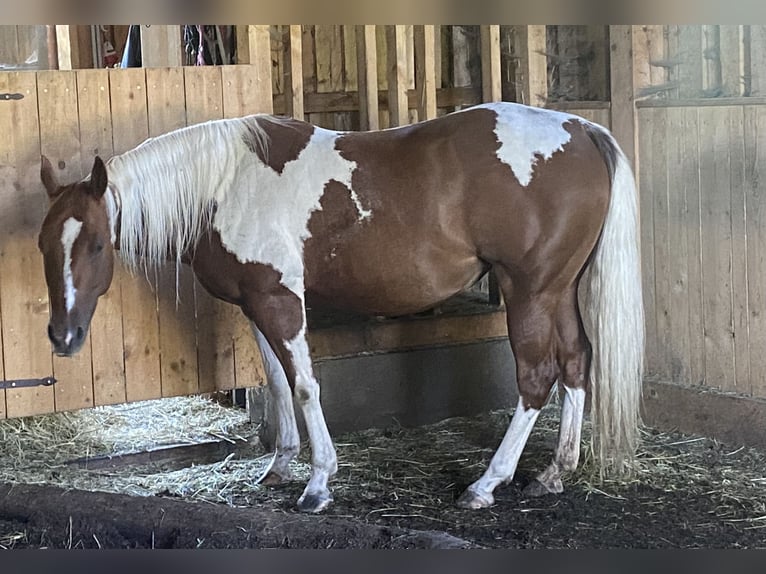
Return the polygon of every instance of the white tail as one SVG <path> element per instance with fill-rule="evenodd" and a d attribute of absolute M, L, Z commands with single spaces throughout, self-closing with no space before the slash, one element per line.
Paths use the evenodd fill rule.
<path fill-rule="evenodd" d="M 582 281 L 584 324 L 592 346 L 592 357 L 589 382 L 592 396 L 591 417 L 593 424 L 593 448 L 603 474 L 613 470 L 622 471 L 633 458 L 638 444 L 645 336 L 639 242 L 639 224 L 636 185 L 629 162 L 612 136 L 604 130 L 591 134 L 609 164 L 613 163 L 611 198 L 601 236 Z"/>

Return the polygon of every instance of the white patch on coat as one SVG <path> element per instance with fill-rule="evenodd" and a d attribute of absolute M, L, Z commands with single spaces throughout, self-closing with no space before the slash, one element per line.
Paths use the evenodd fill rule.
<path fill-rule="evenodd" d="M 561 151 L 572 137 L 564 128 L 564 124 L 572 120 L 585 121 L 575 116 L 557 111 L 531 107 L 513 103 L 502 102 L 485 104 L 469 109 L 484 108 L 494 111 L 497 116 L 495 133 L 501 145 L 496 153 L 498 158 L 510 167 L 520 184 L 525 187 L 532 181 L 534 167 L 540 155 L 546 161 L 557 151 Z"/>
<path fill-rule="evenodd" d="M 80 233 L 83 223 L 75 218 L 71 217 L 64 222 L 61 240 L 64 254 L 63 273 L 65 306 L 68 314 L 74 308 L 76 297 L 76 289 L 74 286 L 72 268 L 72 249 L 75 242 Z"/>
<path fill-rule="evenodd" d="M 243 158 L 239 174 L 230 190 L 219 199 L 212 226 L 220 233 L 223 246 L 243 263 L 260 263 L 270 265 L 282 274 L 281 283 L 303 300 L 304 280 L 303 245 L 310 236 L 308 225 L 312 212 L 321 209 L 320 202 L 327 184 L 334 180 L 351 190 L 351 179 L 356 163 L 343 158 L 335 148 L 335 142 L 340 133 L 316 128 L 308 143 L 296 160 L 286 163 L 281 174 L 262 162 L 255 153 L 249 161 Z M 351 196 L 359 212 L 361 221 L 370 216 L 370 212 L 363 209 L 353 190 Z"/>

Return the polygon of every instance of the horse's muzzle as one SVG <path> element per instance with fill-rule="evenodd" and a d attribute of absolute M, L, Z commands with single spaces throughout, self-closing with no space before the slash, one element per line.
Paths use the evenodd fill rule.
<path fill-rule="evenodd" d="M 87 334 L 87 330 L 81 326 L 67 328 L 63 333 L 59 333 L 49 322 L 48 329 L 48 336 L 52 344 L 53 351 L 56 355 L 70 357 L 77 353 L 81 348 L 85 340 Z"/>

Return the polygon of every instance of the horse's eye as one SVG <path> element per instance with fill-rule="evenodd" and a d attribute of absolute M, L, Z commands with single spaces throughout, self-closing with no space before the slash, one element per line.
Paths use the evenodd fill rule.
<path fill-rule="evenodd" d="M 98 254 L 98 253 L 102 252 L 104 245 L 101 241 L 95 243 L 93 249 L 94 253 Z"/>

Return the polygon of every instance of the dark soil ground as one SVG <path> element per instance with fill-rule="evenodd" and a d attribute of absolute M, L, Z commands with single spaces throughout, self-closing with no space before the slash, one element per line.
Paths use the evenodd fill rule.
<path fill-rule="evenodd" d="M 322 516 L 306 516 L 293 509 L 304 485 L 298 481 L 254 491 L 233 501 L 234 506 L 159 496 L 143 497 L 62 489 L 51 485 L 0 485 L 0 545 L 5 548 L 459 548 L 766 548 L 766 454 L 756 450 L 726 446 L 709 439 L 647 431 L 638 469 L 631 479 L 599 482 L 592 464 L 588 460 L 568 478 L 564 494 L 533 499 L 524 498 L 522 488 L 549 459 L 555 439 L 555 426 L 538 428 L 530 441 L 513 483 L 497 488 L 495 507 L 480 511 L 459 510 L 453 503 L 464 488 L 481 473 L 505 429 L 509 413 L 499 412 L 478 417 L 453 419 L 424 428 L 376 430 L 336 437 L 341 468 L 332 486 L 336 502 Z"/>

